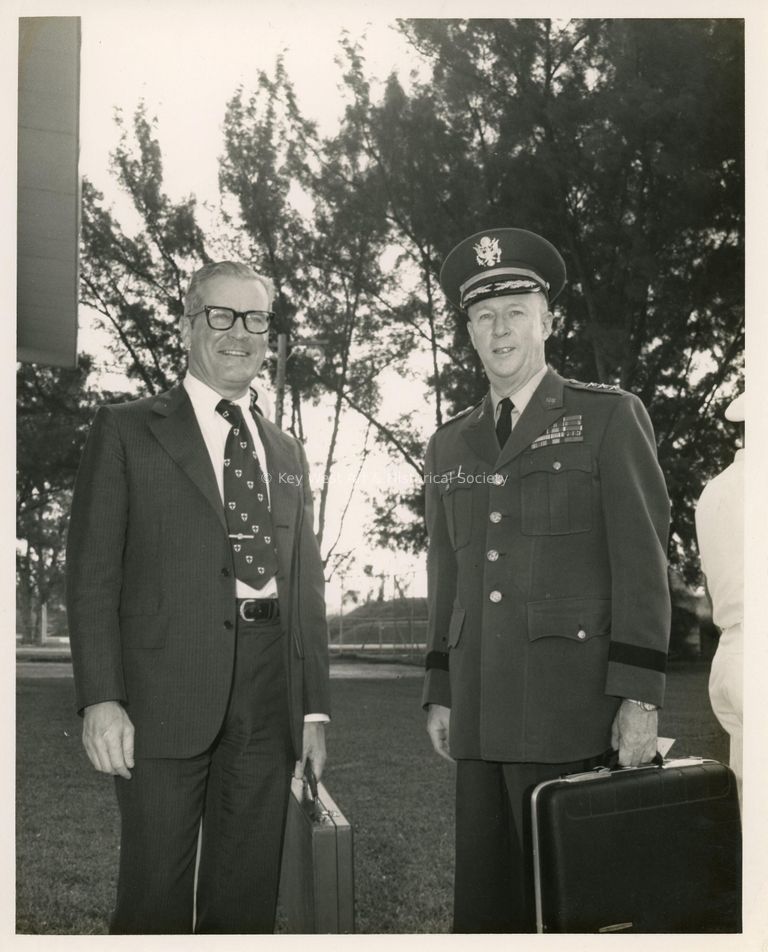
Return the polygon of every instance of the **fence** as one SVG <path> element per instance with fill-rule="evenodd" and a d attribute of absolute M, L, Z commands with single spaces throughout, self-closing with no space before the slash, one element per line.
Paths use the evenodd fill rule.
<path fill-rule="evenodd" d="M 331 654 L 341 654 L 347 651 L 405 655 L 419 661 L 426 650 L 427 632 L 427 620 L 423 617 L 396 617 L 381 615 L 368 615 L 364 618 L 357 619 L 353 616 L 338 616 L 330 620 L 330 646 Z"/>

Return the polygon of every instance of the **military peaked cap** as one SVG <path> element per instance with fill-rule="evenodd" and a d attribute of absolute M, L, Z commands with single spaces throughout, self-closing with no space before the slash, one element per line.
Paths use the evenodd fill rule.
<path fill-rule="evenodd" d="M 465 239 L 452 249 L 444 262 L 438 279 L 447 299 L 465 310 L 472 304 L 487 298 L 505 295 L 542 291 L 551 303 L 561 293 L 566 281 L 566 270 L 564 261 L 557 249 L 547 240 L 533 232 L 516 228 L 499 228 L 477 233 Z"/>

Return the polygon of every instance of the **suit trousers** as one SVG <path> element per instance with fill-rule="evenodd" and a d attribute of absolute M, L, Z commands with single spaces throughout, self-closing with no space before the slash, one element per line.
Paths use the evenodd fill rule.
<path fill-rule="evenodd" d="M 456 837 L 453 933 L 527 933 L 536 931 L 531 830 L 529 803 L 530 792 L 539 783 L 565 774 L 588 770 L 605 763 L 608 755 L 604 754 L 589 759 L 557 764 L 522 763 L 501 763 L 478 760 L 458 760 L 457 765 L 456 796 Z"/>
<path fill-rule="evenodd" d="M 112 934 L 271 933 L 274 928 L 282 844 L 293 763 L 282 630 L 279 622 L 244 622 L 238 619 L 235 663 L 230 697 L 224 721 L 212 746 L 195 757 L 175 759 L 138 759 L 130 780 L 115 778 L 121 817 L 121 847 L 116 906 L 109 929 Z M 195 916 L 195 870 L 199 839 L 200 843 Z"/>

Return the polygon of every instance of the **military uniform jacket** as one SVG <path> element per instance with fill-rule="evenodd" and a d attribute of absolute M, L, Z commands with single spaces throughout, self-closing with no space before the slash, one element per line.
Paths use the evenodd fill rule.
<path fill-rule="evenodd" d="M 567 381 L 550 370 L 542 380 L 501 452 L 496 439 L 490 393 L 480 405 L 439 428 L 430 441 L 425 465 L 429 612 L 427 668 L 423 701 L 451 707 L 450 747 L 453 757 L 509 762 L 563 762 L 593 756 L 610 748 L 610 727 L 622 697 L 662 704 L 670 620 L 670 605 L 665 556 L 669 522 L 669 502 L 648 414 L 638 397 L 618 389 Z"/>
<path fill-rule="evenodd" d="M 236 633 L 235 575 L 224 509 L 211 462 L 190 401 L 182 385 L 165 394 L 99 409 L 86 444 L 75 487 L 67 548 L 67 586 L 68 618 L 78 709 L 108 699 L 122 702 L 135 726 L 137 757 L 191 757 L 206 749 L 214 739 L 225 717 L 234 668 Z M 278 569 L 276 577 L 286 666 L 286 690 L 296 757 L 301 755 L 304 714 L 330 711 L 323 568 L 313 529 L 313 513 L 306 458 L 300 443 L 260 416 L 257 422 L 267 457 Z"/>

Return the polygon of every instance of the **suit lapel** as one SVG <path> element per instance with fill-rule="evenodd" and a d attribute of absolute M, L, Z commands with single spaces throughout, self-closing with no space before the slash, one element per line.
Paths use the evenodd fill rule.
<path fill-rule="evenodd" d="M 287 441 L 279 430 L 275 429 L 259 415 L 254 415 L 266 454 L 268 474 L 270 478 L 270 501 L 273 526 L 294 527 L 297 510 L 297 496 L 301 496 L 304 488 L 296 482 L 286 481 L 286 477 L 303 475 L 297 469 L 295 458 L 286 445 Z"/>
<path fill-rule="evenodd" d="M 150 419 L 150 428 L 158 441 L 198 488 L 217 514 L 223 528 L 227 531 L 226 520 L 215 474 L 189 398 L 183 386 L 179 385 L 158 397 L 152 407 L 154 414 Z"/>
<path fill-rule="evenodd" d="M 507 442 L 498 455 L 495 469 L 499 469 L 508 463 L 526 448 L 564 413 L 563 400 L 563 380 L 550 369 L 540 383 L 520 417 Z"/>
<path fill-rule="evenodd" d="M 499 451 L 495 430 L 490 392 L 488 393 L 480 406 L 470 413 L 463 428 L 463 438 L 477 456 L 492 465 L 496 461 Z"/>

